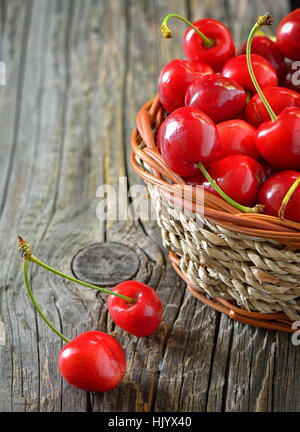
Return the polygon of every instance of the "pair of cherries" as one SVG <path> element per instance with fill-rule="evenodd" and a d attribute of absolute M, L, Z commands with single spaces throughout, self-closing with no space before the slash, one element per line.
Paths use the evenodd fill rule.
<path fill-rule="evenodd" d="M 290 43 L 293 53 L 299 52 L 300 15 L 300 8 L 284 18 L 277 29 L 277 44 L 264 36 L 255 36 L 256 31 L 263 25 L 273 23 L 270 14 L 260 17 L 250 34 L 247 44 L 234 56 L 226 43 L 220 48 L 222 38 L 214 39 L 212 33 L 203 30 L 204 23 L 221 28 L 229 39 L 228 29 L 213 20 L 200 20 L 191 25 L 184 36 L 184 47 L 188 60 L 173 60 L 162 70 L 159 80 L 159 93 L 162 104 L 169 114 L 158 131 L 157 143 L 167 165 L 178 174 L 185 178 L 187 183 L 201 185 L 212 193 L 218 194 L 241 210 L 257 212 L 263 209 L 266 214 L 277 215 L 282 202 L 288 193 L 289 201 L 284 217 L 300 222 L 299 209 L 296 198 L 298 189 L 294 185 L 293 195 L 289 192 L 300 175 L 296 170 L 300 170 L 300 95 L 293 90 L 283 87 L 278 87 L 279 78 L 283 79 L 285 71 L 284 58 L 287 54 L 280 48 Z M 211 71 L 216 50 L 228 48 L 215 70 Z M 178 16 L 170 13 L 163 22 L 162 31 L 165 36 L 170 36 L 166 22 L 172 16 Z M 214 42 L 210 45 L 205 45 L 202 32 Z M 249 53 L 254 40 L 254 55 Z M 251 207 L 258 201 L 262 206 Z"/>
<path fill-rule="evenodd" d="M 118 385 L 125 375 L 126 369 L 126 359 L 123 349 L 117 340 L 111 336 L 101 331 L 89 331 L 81 333 L 77 337 L 70 341 L 57 329 L 53 326 L 40 309 L 33 295 L 28 278 L 28 262 L 30 261 L 64 278 L 104 293 L 109 294 L 107 304 L 108 310 L 115 324 L 129 333 L 139 337 L 146 337 L 152 334 L 160 324 L 162 317 L 162 303 L 157 293 L 149 286 L 137 281 L 128 281 L 121 283 L 111 290 L 98 287 L 64 274 L 54 269 L 38 259 L 31 252 L 30 246 L 19 235 L 19 250 L 23 259 L 24 278 L 28 292 L 32 302 L 40 316 L 53 331 L 66 343 L 60 352 L 58 360 L 58 368 L 63 378 L 70 384 L 82 390 L 97 392 L 109 391 Z"/>

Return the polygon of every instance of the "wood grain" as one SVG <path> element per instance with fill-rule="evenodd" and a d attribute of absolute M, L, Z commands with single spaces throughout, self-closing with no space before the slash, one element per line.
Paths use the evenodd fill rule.
<path fill-rule="evenodd" d="M 181 39 L 185 26 L 173 20 L 174 40 L 166 41 L 160 35 L 159 26 L 166 13 L 177 12 L 194 19 L 206 16 L 222 19 L 231 29 L 238 44 L 244 40 L 257 15 L 270 9 L 278 22 L 289 10 L 289 1 L 275 0 L 254 1 L 138 0 L 2 0 L 0 4 L 1 44 L 0 59 L 7 65 L 7 85 L 0 87 L 0 207 L 1 269 L 0 294 L 0 411 L 96 411 L 300 411 L 300 348 L 291 343 L 290 335 L 256 329 L 234 322 L 202 305 L 187 291 L 184 283 L 175 273 L 162 246 L 156 222 L 139 219 L 131 207 L 129 220 L 98 220 L 99 185 L 118 186 L 120 177 L 128 177 L 127 189 L 142 183 L 130 167 L 130 138 L 138 109 L 157 92 L 157 79 L 162 66 L 173 58 L 183 57 Z M 135 278 L 154 287 L 161 297 L 164 305 L 163 321 L 158 331 L 148 339 L 136 338 L 115 327 L 108 315 L 104 295 L 64 280 L 30 265 L 32 284 L 38 303 L 53 323 L 69 338 L 89 329 L 99 329 L 114 335 L 124 348 L 128 360 L 126 377 L 117 388 L 106 394 L 92 394 L 79 391 L 63 382 L 57 368 L 57 358 L 62 344 L 37 316 L 26 295 L 17 247 L 17 232 L 29 241 L 36 256 L 62 271 L 71 273 L 73 257 L 81 250 L 95 243 L 116 242 L 132 248 L 138 257 L 139 265 Z"/>

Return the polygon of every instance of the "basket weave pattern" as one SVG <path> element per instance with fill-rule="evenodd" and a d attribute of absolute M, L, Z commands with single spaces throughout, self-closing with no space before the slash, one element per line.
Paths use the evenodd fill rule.
<path fill-rule="evenodd" d="M 137 127 L 132 136 L 132 163 L 135 170 L 146 182 L 157 217 L 157 222 L 161 229 L 164 246 L 170 251 L 170 257 L 175 269 L 187 283 L 192 293 L 202 301 L 238 320 L 256 326 L 286 331 L 291 331 L 291 321 L 300 320 L 300 225 L 289 221 L 285 221 L 266 215 L 243 214 L 216 196 L 203 192 L 204 202 L 200 203 L 195 200 L 195 187 L 185 185 L 185 193 L 184 210 L 180 199 L 184 181 L 167 167 L 157 149 L 155 142 L 155 134 L 164 117 L 164 111 L 157 96 L 142 108 L 137 117 Z"/>

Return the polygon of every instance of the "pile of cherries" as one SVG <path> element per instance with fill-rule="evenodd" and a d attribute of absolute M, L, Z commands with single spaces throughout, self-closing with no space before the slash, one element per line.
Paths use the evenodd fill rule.
<path fill-rule="evenodd" d="M 33 255 L 29 244 L 19 236 L 19 251 L 23 259 L 23 268 L 25 282 L 29 296 L 36 310 L 45 322 L 65 343 L 59 354 L 58 367 L 62 376 L 69 384 L 82 390 L 97 392 L 106 392 L 116 387 L 124 378 L 126 371 L 126 359 L 123 349 L 117 340 L 112 336 L 100 331 L 87 331 L 80 334 L 71 341 L 64 336 L 46 317 L 37 303 L 30 285 L 28 274 L 28 262 L 32 262 L 66 279 L 109 295 L 107 303 L 108 310 L 115 324 L 129 333 L 139 337 L 146 337 L 151 335 L 158 327 L 161 321 L 163 309 L 161 301 L 157 293 L 149 286 L 137 281 L 124 281 L 111 290 L 99 287 L 65 274 L 51 267 Z"/>
<path fill-rule="evenodd" d="M 248 40 L 236 50 L 230 30 L 222 23 L 213 19 L 204 19 L 191 23 L 179 15 L 170 13 L 164 20 L 160 30 L 167 39 L 173 36 L 166 22 L 173 17 L 183 20 L 189 27 L 184 34 L 183 47 L 187 59 L 174 59 L 165 66 L 161 72 L 158 85 L 160 100 L 167 114 L 157 133 L 158 149 L 169 168 L 183 178 L 187 184 L 199 186 L 216 195 L 220 195 L 230 203 L 243 212 L 261 212 L 300 223 L 300 163 L 300 8 L 285 16 L 278 26 L 275 39 L 266 35 L 259 28 L 273 23 L 273 17 L 268 13 L 259 17 L 251 31 Z"/>

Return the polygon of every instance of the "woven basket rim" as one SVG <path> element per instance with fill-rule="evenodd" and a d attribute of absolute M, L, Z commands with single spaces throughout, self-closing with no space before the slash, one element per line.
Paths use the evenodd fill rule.
<path fill-rule="evenodd" d="M 167 166 L 157 148 L 155 140 L 155 133 L 163 121 L 165 113 L 158 94 L 142 107 L 137 116 L 137 124 L 131 136 L 131 145 L 132 149 L 131 162 L 136 173 L 147 182 L 158 187 L 162 195 L 175 205 L 182 206 L 182 196 L 184 187 L 184 204 L 186 209 L 198 213 L 203 213 L 206 219 L 223 228 L 245 236 L 274 241 L 285 245 L 292 250 L 300 249 L 300 224 L 289 220 L 281 220 L 280 218 L 263 214 L 243 213 L 229 204 L 223 199 L 204 190 L 204 198 L 203 202 L 196 201 L 196 186 L 187 185 L 184 180 Z M 138 158 L 151 168 L 151 172 L 147 171 L 138 162 Z"/>

